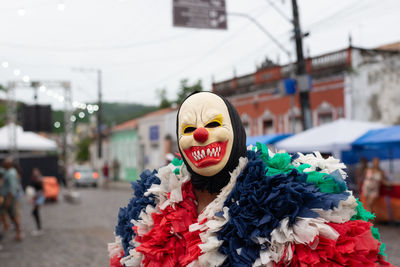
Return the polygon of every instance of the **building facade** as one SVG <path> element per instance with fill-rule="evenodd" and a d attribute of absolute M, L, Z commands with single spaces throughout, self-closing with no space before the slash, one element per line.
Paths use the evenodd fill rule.
<path fill-rule="evenodd" d="M 400 56 L 399 52 L 380 49 L 365 49 L 351 47 L 316 57 L 306 59 L 306 68 L 310 78 L 311 90 L 309 94 L 313 126 L 317 126 L 344 117 L 357 120 L 382 122 L 388 124 L 394 124 L 399 119 L 394 110 L 399 110 L 400 96 L 398 83 L 399 77 Z M 258 69 L 255 73 L 212 84 L 213 91 L 228 98 L 238 111 L 241 117 L 248 136 L 262 135 L 276 133 L 297 133 L 303 130 L 301 121 L 300 104 L 298 92 L 293 95 L 286 95 L 284 87 L 284 80 L 290 78 L 294 64 L 282 66 L 271 64 Z"/>
<path fill-rule="evenodd" d="M 166 160 L 166 155 L 169 153 L 175 153 L 177 150 L 176 127 L 176 120 L 177 108 L 173 107 L 174 108 L 167 108 L 152 112 L 138 119 L 139 149 L 140 154 L 139 165 L 141 170 L 148 169 L 157 169 L 165 164 Z"/>
<path fill-rule="evenodd" d="M 111 168 L 111 172 L 116 180 L 134 181 L 138 179 L 139 173 L 139 149 L 138 126 L 137 121 L 138 120 L 135 119 L 122 123 L 113 127 L 111 131 L 110 142 L 110 159 L 108 163 Z"/>

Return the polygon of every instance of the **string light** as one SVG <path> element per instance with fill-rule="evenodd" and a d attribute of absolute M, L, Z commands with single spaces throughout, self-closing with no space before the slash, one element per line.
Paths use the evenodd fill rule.
<path fill-rule="evenodd" d="M 61 124 L 59 121 L 56 121 L 54 124 L 55 129 L 56 128 L 60 128 Z"/>
<path fill-rule="evenodd" d="M 26 12 L 25 8 L 20 8 L 18 11 L 18 15 L 23 16 L 27 15 L 26 14 Z"/>
<path fill-rule="evenodd" d="M 72 122 L 75 122 L 76 120 L 76 116 L 74 115 L 73 114 L 70 118 L 71 123 Z"/>
<path fill-rule="evenodd" d="M 94 112 L 99 110 L 99 109 L 98 105 L 86 104 L 81 102 L 75 101 L 73 101 L 72 105 L 74 108 L 78 108 L 82 110 L 87 110 L 89 114 L 93 114 Z M 39 86 L 39 91 L 46 94 L 47 95 L 56 99 L 60 102 L 64 102 L 65 101 L 65 97 L 49 89 L 44 85 L 43 84 Z M 23 75 L 22 77 L 22 81 L 26 83 L 30 83 L 31 79 L 29 75 Z M 12 73 L 16 76 L 20 76 L 22 73 L 20 69 L 14 69 Z M 7 68 L 11 65 L 6 61 L 2 61 L 0 65 L 4 68 Z M 82 118 L 86 116 L 85 112 L 81 112 L 80 114 L 79 112 L 79 117 Z M 71 119 L 72 121 L 72 116 Z M 75 119 L 76 121 L 76 116 Z"/>
<path fill-rule="evenodd" d="M 15 76 L 19 76 L 21 73 L 22 72 L 18 69 L 15 69 L 13 72 Z"/>
<path fill-rule="evenodd" d="M 25 83 L 28 83 L 30 81 L 30 77 L 28 75 L 24 75 L 22 79 Z"/>
<path fill-rule="evenodd" d="M 79 118 L 83 119 L 85 117 L 85 113 L 83 112 L 79 112 L 78 117 L 79 115 Z"/>
<path fill-rule="evenodd" d="M 57 8 L 59 11 L 64 11 L 65 10 L 65 6 L 64 1 L 63 3 L 62 1 L 58 3 Z"/>

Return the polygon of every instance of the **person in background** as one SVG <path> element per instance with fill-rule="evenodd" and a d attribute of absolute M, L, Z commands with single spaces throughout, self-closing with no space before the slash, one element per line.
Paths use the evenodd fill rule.
<path fill-rule="evenodd" d="M 4 203 L 0 211 L 0 216 L 2 220 L 4 225 L 3 232 L 6 232 L 8 228 L 8 225 L 6 221 L 6 215 L 8 215 L 15 226 L 16 230 L 16 240 L 21 242 L 22 238 L 22 233 L 20 225 L 20 217 L 19 204 L 18 193 L 20 188 L 20 183 L 16 169 L 13 167 L 13 163 L 11 158 L 6 158 L 3 163 L 4 173 L 4 180 L 2 189 L 1 194 L 4 199 Z"/>
<path fill-rule="evenodd" d="M 103 166 L 102 170 L 104 181 L 104 188 L 108 188 L 109 180 L 109 167 L 107 162 L 105 162 Z"/>
<path fill-rule="evenodd" d="M 119 176 L 120 164 L 118 160 L 118 159 L 115 158 L 113 161 L 113 167 L 114 181 L 118 181 L 119 180 Z"/>
<path fill-rule="evenodd" d="M 2 191 L 3 185 L 4 183 L 3 172 L 0 172 L 0 210 L 2 210 L 2 206 L 4 202 L 4 198 L 1 193 Z M 1 241 L 3 237 L 3 233 L 1 231 L 0 233 L 0 241 Z M 0 250 L 2 250 L 2 246 L 0 243 Z"/>
<path fill-rule="evenodd" d="M 32 173 L 30 184 L 35 190 L 35 193 L 32 200 L 33 207 L 32 212 L 32 216 L 34 217 L 37 229 L 37 230 L 32 231 L 32 235 L 34 236 L 38 236 L 43 234 L 42 227 L 41 228 L 40 208 L 44 203 L 45 202 L 45 198 L 43 188 L 42 175 L 39 169 L 37 168 L 33 168 Z"/>
<path fill-rule="evenodd" d="M 366 169 L 365 174 L 365 178 L 362 185 L 362 194 L 364 195 L 366 208 L 370 212 L 376 200 L 379 196 L 380 190 L 381 185 L 390 186 L 391 184 L 386 178 L 384 172 L 380 167 L 380 163 L 379 158 L 374 157 L 372 163 L 372 167 Z"/>
<path fill-rule="evenodd" d="M 361 158 L 359 168 L 358 166 L 355 172 L 355 181 L 357 185 L 358 192 L 360 195 L 361 191 L 363 182 L 365 178 L 366 171 L 368 167 L 368 160 L 365 158 Z"/>

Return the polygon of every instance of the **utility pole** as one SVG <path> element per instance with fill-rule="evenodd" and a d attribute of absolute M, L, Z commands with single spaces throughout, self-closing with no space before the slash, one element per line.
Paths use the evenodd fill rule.
<path fill-rule="evenodd" d="M 98 158 L 102 160 L 102 135 L 101 131 L 102 119 L 102 73 L 101 69 L 85 68 L 75 68 L 71 69 L 74 71 L 85 72 L 96 72 L 97 76 L 98 97 L 98 106 L 99 108 L 97 112 L 97 150 Z"/>
<path fill-rule="evenodd" d="M 101 69 L 98 69 L 97 71 L 98 85 L 98 106 L 99 108 L 97 114 L 97 118 L 98 138 L 98 158 L 101 159 L 102 157 L 102 134 L 101 130 L 102 118 L 102 73 Z"/>
<path fill-rule="evenodd" d="M 312 120 L 310 104 L 309 95 L 310 88 L 309 79 L 306 70 L 306 63 L 304 57 L 303 50 L 303 46 L 302 42 L 303 34 L 301 30 L 299 19 L 299 15 L 297 3 L 297 0 L 292 0 L 293 17 L 293 21 L 295 37 L 296 48 L 297 62 L 296 70 L 297 78 L 297 84 L 299 91 L 301 109 L 303 129 L 306 130 L 312 127 Z"/>

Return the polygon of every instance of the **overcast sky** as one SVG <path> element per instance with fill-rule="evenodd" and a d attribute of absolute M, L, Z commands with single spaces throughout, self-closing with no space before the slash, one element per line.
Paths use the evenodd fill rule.
<path fill-rule="evenodd" d="M 97 100 L 96 74 L 71 71 L 75 67 L 101 68 L 103 72 L 103 101 L 133 102 L 157 105 L 156 88 L 166 88 L 171 99 L 175 98 L 180 79 L 187 78 L 193 82 L 201 78 L 205 89 L 210 89 L 212 75 L 216 81 L 232 78 L 234 68 L 238 75 L 249 73 L 267 56 L 282 63 L 287 62 L 287 56 L 252 23 L 241 17 L 228 16 L 228 30 L 204 30 L 172 27 L 172 0 L 0 0 L 0 62 L 9 62 L 9 69 L 0 68 L 0 84 L 17 79 L 12 72 L 20 68 L 22 75 L 29 75 L 32 80 L 71 80 L 73 88 L 73 100 L 92 103 Z M 305 53 L 316 55 L 348 47 L 348 37 L 351 32 L 354 45 L 370 48 L 400 40 L 400 0 L 298 0 L 302 29 L 311 33 L 304 43 Z M 226 0 L 228 12 L 242 12 L 254 17 L 288 49 L 294 52 L 294 44 L 290 38 L 291 24 L 273 9 L 267 0 Z M 270 0 L 289 17 L 291 16 L 291 0 Z M 32 92 L 22 88 L 16 95 L 20 99 L 31 102 Z M 55 107 L 61 106 L 45 94 L 40 94 L 39 98 L 42 103 L 54 102 Z M 62 2 L 66 5 L 64 11 L 59 11 L 56 6 Z M 23 17 L 18 14 L 22 8 L 26 13 Z"/>

